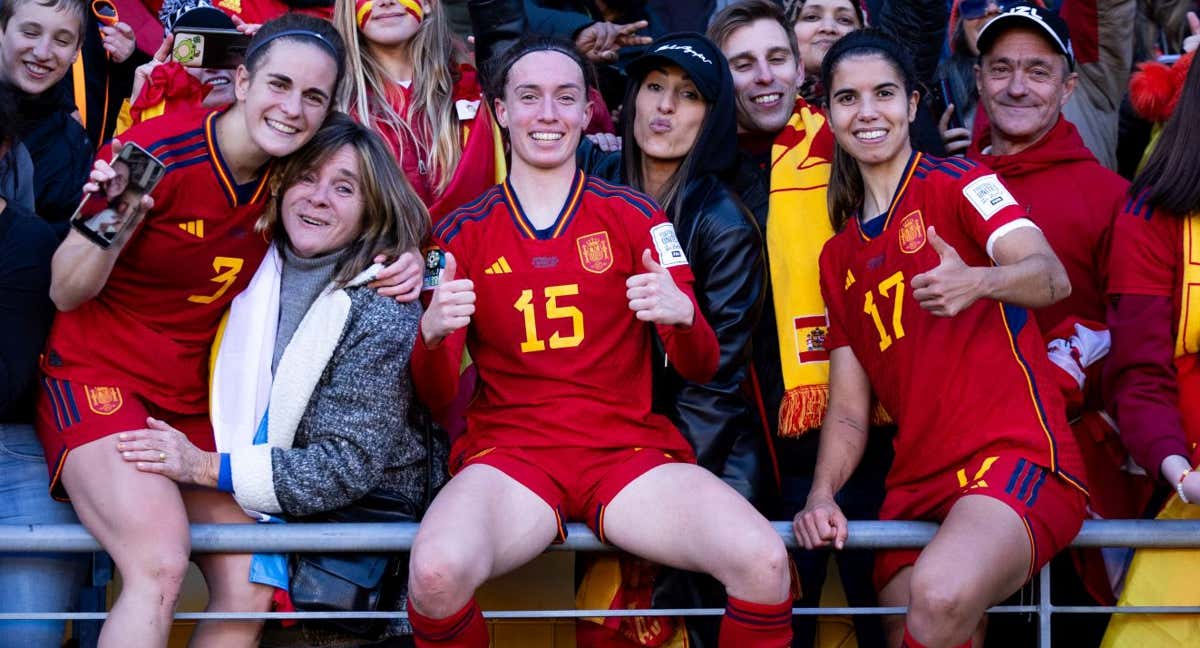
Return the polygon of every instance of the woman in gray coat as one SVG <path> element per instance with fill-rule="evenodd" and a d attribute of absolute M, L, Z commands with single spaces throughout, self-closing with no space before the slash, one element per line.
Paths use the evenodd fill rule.
<path fill-rule="evenodd" d="M 380 255 L 392 257 L 417 247 L 428 229 L 428 213 L 401 176 L 385 144 L 374 133 L 342 115 L 332 115 L 310 143 L 284 162 L 276 173 L 275 204 L 258 225 L 275 243 L 248 287 L 232 304 L 228 320 L 219 334 L 213 367 L 211 408 L 218 452 L 205 452 L 190 444 L 184 434 L 152 418 L 145 429 L 126 433 L 121 440 L 123 457 L 144 471 L 166 475 L 178 482 L 230 492 L 251 517 L 297 519 L 341 509 L 370 494 L 411 502 L 417 515 L 431 490 L 445 481 L 445 445 L 409 421 L 412 392 L 407 365 L 422 310 L 417 302 L 400 303 L 367 287 L 383 266 L 373 261 Z M 264 587 L 248 578 L 247 588 Z"/>

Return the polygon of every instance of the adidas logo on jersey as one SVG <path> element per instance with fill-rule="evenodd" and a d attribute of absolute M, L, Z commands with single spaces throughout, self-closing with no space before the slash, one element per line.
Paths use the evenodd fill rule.
<path fill-rule="evenodd" d="M 204 238 L 204 222 L 201 218 L 195 220 L 178 224 L 178 228 L 198 238 Z"/>
<path fill-rule="evenodd" d="M 512 270 L 504 256 L 502 256 L 484 271 L 485 275 L 495 275 L 512 273 Z"/>

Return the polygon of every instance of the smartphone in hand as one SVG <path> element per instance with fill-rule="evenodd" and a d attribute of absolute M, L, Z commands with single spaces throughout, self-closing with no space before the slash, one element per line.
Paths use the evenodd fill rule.
<path fill-rule="evenodd" d="M 82 234 L 102 247 L 107 248 L 128 225 L 135 221 L 142 197 L 150 193 L 165 173 L 165 168 L 162 162 L 136 144 L 127 142 L 110 164 L 117 176 L 101 184 L 99 192 L 86 195 L 71 219 L 71 225 Z"/>
<path fill-rule="evenodd" d="M 171 58 L 185 67 L 196 68 L 234 69 L 243 63 L 250 40 L 249 36 L 235 29 L 191 27 L 180 27 L 175 33 Z"/>

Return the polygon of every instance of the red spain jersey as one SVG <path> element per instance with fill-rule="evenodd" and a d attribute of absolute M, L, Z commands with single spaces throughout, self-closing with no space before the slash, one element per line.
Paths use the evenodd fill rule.
<path fill-rule="evenodd" d="M 848 345 L 867 372 L 875 396 L 900 427 L 894 441 L 896 458 L 887 478 L 887 488 L 919 482 L 958 469 L 982 453 L 1015 452 L 1059 474 L 1082 489 L 1082 467 L 1077 448 L 1068 428 L 1060 393 L 1052 380 L 1045 345 L 1030 310 L 982 298 L 953 318 L 938 317 L 922 309 L 912 296 L 911 279 L 939 265 L 940 257 L 926 238 L 930 225 L 971 266 L 990 266 L 993 242 L 1020 227 L 1036 227 L 991 170 L 962 158 L 937 158 L 916 153 L 910 161 L 887 213 L 864 226 L 856 218 L 825 245 L 820 259 L 822 288 L 829 311 L 828 350 Z"/>
<path fill-rule="evenodd" d="M 155 204 L 121 253 L 102 292 L 73 311 L 57 314 L 42 362 L 43 371 L 53 378 L 126 387 L 159 407 L 182 414 L 207 412 L 208 355 L 219 322 L 230 301 L 246 286 L 264 256 L 268 245 L 265 236 L 253 230 L 267 203 L 267 172 L 247 185 L 236 186 L 213 137 L 217 112 L 171 113 L 132 127 L 121 139 L 137 143 L 165 164 L 166 172 L 152 194 Z"/>
<path fill-rule="evenodd" d="M 692 292 L 693 275 L 672 227 L 652 200 L 642 194 L 577 172 L 568 200 L 551 229 L 538 231 L 530 224 L 508 182 L 490 189 L 481 198 L 449 214 L 434 229 L 435 240 L 458 261 L 458 277 L 474 281 L 477 302 L 471 325 L 449 337 L 433 351 L 418 340 L 413 359 L 414 382 L 422 397 L 436 408 L 452 399 L 464 342 L 478 371 L 477 391 L 467 411 L 467 431 L 455 448 L 475 451 L 493 447 L 649 447 L 691 454 L 686 441 L 665 417 L 651 412 L 651 326 L 638 320 L 628 306 L 626 279 L 644 271 L 641 257 L 648 248 L 693 303 L 696 318 L 691 328 L 656 327 L 679 373 L 700 383 L 710 379 L 716 368 L 718 351 L 714 334 L 701 315 Z"/>

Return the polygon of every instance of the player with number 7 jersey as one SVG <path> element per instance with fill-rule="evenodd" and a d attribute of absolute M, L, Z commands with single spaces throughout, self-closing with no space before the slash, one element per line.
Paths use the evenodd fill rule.
<path fill-rule="evenodd" d="M 101 292 L 72 310 L 57 314 L 41 364 L 45 377 L 39 407 L 39 428 L 52 476 L 56 478 L 67 450 L 119 431 L 144 427 L 147 412 L 158 418 L 193 417 L 196 424 L 181 427 L 199 448 L 213 449 L 211 430 L 207 425 L 209 352 L 220 321 L 230 301 L 245 287 L 268 249 L 268 238 L 254 227 L 268 203 L 269 164 L 245 184 L 237 185 L 214 135 L 219 112 L 198 111 L 165 116 L 136 125 L 120 138 L 138 144 L 165 164 L 166 173 L 151 195 L 156 203 L 130 237 Z"/>

